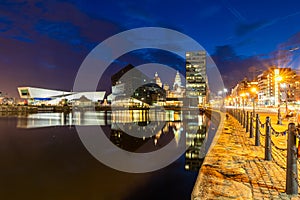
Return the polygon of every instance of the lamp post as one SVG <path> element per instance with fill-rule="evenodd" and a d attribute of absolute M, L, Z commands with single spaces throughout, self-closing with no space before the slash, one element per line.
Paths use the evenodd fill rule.
<path fill-rule="evenodd" d="M 287 116 L 289 114 L 288 109 L 288 94 L 287 90 L 288 86 L 286 83 L 280 84 L 280 87 L 283 88 L 283 92 L 282 99 L 284 99 L 285 103 L 286 112 Z"/>
<path fill-rule="evenodd" d="M 255 114 L 255 100 L 257 93 L 257 88 L 256 87 L 252 87 L 251 90 L 252 95 L 253 107 L 253 116 L 257 116 Z"/>
<path fill-rule="evenodd" d="M 280 109 L 280 105 L 278 105 L 278 118 L 277 123 L 278 125 L 282 125 L 281 113 Z"/>
<path fill-rule="evenodd" d="M 278 92 L 279 86 L 279 82 L 282 81 L 282 77 L 279 74 L 279 69 L 276 69 L 275 74 L 275 106 L 277 101 L 278 101 L 278 118 L 277 123 L 278 125 L 282 125 L 281 113 L 280 108 L 280 100 Z"/>
<path fill-rule="evenodd" d="M 244 108 L 245 104 L 244 106 L 245 101 L 244 103 L 244 98 L 246 95 L 247 94 L 243 93 L 240 95 L 242 99 L 242 104 L 243 110 L 244 112 Z"/>

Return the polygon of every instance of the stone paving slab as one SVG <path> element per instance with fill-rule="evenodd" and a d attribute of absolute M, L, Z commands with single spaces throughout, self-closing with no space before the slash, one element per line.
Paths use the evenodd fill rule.
<path fill-rule="evenodd" d="M 282 160 L 281 163 L 264 160 L 264 147 L 260 146 L 254 146 L 254 138 L 249 138 L 249 133 L 246 133 L 242 126 L 238 122 L 237 120 L 230 116 L 229 119 L 225 120 L 223 130 L 216 143 L 207 155 L 199 173 L 198 179 L 195 186 L 194 192 L 192 195 L 192 200 L 207 199 L 223 199 L 221 200 L 233 199 L 300 199 L 300 194 L 291 196 L 285 193 L 285 184 L 286 172 L 283 166 L 285 166 L 285 158 L 280 157 L 283 154 L 273 147 L 272 149 L 275 159 L 278 155 Z M 262 145 L 264 142 L 264 138 L 261 139 Z"/>

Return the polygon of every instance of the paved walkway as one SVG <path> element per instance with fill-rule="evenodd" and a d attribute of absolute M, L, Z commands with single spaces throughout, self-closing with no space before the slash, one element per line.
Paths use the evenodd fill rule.
<path fill-rule="evenodd" d="M 249 133 L 247 133 L 237 121 L 237 120 L 230 116 L 228 120 L 225 120 L 223 130 L 215 145 L 206 157 L 201 169 L 194 191 L 192 199 L 194 200 L 203 199 L 223 199 L 221 200 L 231 199 L 300 199 L 299 195 L 290 196 L 285 193 L 285 183 L 286 173 L 285 169 L 286 163 L 286 152 L 276 148 L 273 145 L 272 150 L 273 161 L 264 161 L 264 146 L 254 146 L 254 138 L 249 138 Z M 262 135 L 261 140 L 261 144 L 264 145 L 264 138 Z M 279 143 L 286 138 L 281 138 L 278 142 Z"/>

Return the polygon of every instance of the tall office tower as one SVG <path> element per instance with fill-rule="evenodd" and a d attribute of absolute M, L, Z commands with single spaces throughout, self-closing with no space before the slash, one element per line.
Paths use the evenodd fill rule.
<path fill-rule="evenodd" d="M 189 102 L 189 106 L 192 106 L 203 105 L 206 103 L 207 89 L 207 85 L 206 64 L 206 51 L 200 50 L 202 51 L 186 52 L 186 97 L 188 98 Z"/>

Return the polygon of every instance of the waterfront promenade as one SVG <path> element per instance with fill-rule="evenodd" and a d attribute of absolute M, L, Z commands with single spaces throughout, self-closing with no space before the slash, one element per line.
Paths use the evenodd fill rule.
<path fill-rule="evenodd" d="M 299 194 L 291 196 L 285 193 L 286 177 L 286 152 L 272 146 L 272 153 L 273 157 L 272 161 L 268 161 L 264 160 L 264 137 L 261 135 L 261 146 L 255 146 L 255 138 L 250 138 L 249 135 L 236 119 L 230 116 L 221 126 L 219 137 L 215 139 L 215 144 L 208 153 L 202 166 L 192 194 L 192 200 L 205 199 L 272 199 L 300 199 Z M 272 135 L 272 139 L 277 146 L 286 147 L 287 135 L 277 136 Z M 289 121 L 284 120 L 282 125 L 273 126 L 276 130 L 281 131 L 286 130 Z M 261 121 L 264 121 L 266 116 L 269 115 L 274 125 L 276 122 L 276 114 L 261 114 Z M 261 129 L 262 133 L 265 130 Z M 299 174 L 299 166 L 298 171 Z"/>

